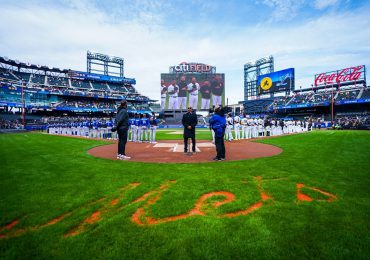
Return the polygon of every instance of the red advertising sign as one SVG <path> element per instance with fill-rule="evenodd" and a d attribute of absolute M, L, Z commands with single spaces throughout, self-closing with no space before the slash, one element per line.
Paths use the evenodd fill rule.
<path fill-rule="evenodd" d="M 358 81 L 362 79 L 364 79 L 365 73 L 365 65 L 359 65 L 361 66 L 351 67 L 336 71 L 323 73 L 315 75 L 315 86 L 338 84 L 340 84 L 346 82 L 353 82 Z"/>

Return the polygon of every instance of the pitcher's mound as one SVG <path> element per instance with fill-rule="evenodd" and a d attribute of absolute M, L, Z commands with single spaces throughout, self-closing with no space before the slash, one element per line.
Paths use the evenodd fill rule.
<path fill-rule="evenodd" d="M 184 146 L 182 140 L 173 140 L 169 141 L 160 141 L 156 144 L 142 143 L 136 143 L 128 142 L 126 146 L 126 155 L 132 158 L 128 161 L 163 163 L 185 163 L 208 162 L 212 161 L 216 154 L 215 146 L 210 141 L 197 141 L 196 149 L 196 153 L 191 154 L 184 154 Z M 282 153 L 282 149 L 275 146 L 253 142 L 246 140 L 240 140 L 229 142 L 225 141 L 226 155 L 226 161 L 231 161 L 272 156 Z M 116 160 L 117 152 L 117 143 L 113 144 L 101 146 L 89 150 L 88 153 L 94 156 L 103 158 Z"/>

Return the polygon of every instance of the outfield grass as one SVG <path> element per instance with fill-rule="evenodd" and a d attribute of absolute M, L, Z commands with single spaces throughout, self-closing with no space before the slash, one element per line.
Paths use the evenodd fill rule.
<path fill-rule="evenodd" d="M 198 164 L 156 164 L 106 160 L 88 155 L 86 151 L 90 148 L 107 142 L 30 133 L 0 135 L 0 154 L 1 162 L 0 185 L 0 228 L 17 219 L 16 232 L 4 228 L 0 233 L 10 237 L 0 239 L 0 258 L 55 258 L 66 259 L 117 258 L 122 259 L 193 258 L 223 259 L 229 258 L 330 258 L 370 259 L 370 131 L 322 131 L 262 140 L 258 141 L 282 147 L 285 151 L 278 156 L 234 162 L 221 162 Z M 167 223 L 139 227 L 130 218 L 146 201 L 130 203 L 149 191 L 156 190 L 169 180 L 177 180 L 163 191 L 159 200 L 147 208 L 147 215 L 157 219 L 186 213 L 193 208 L 195 203 L 203 194 L 215 191 L 228 191 L 235 195 L 236 200 L 214 209 L 208 203 L 204 208 L 205 216 L 196 216 Z M 220 218 L 219 215 L 244 209 L 260 200 L 257 176 L 262 176 L 262 189 L 273 198 L 263 201 L 263 206 L 247 215 L 230 218 Z M 96 210 L 104 212 L 99 222 L 84 226 L 84 231 L 75 236 L 63 237 Z M 303 192 L 315 200 L 309 202 L 297 201 L 297 183 L 304 183 Z M 325 201 L 328 197 L 308 187 L 315 187 L 335 195 L 336 199 L 331 202 Z M 56 224 L 39 228 L 45 223 L 66 213 L 71 213 Z M 181 139 L 181 134 L 168 137 L 165 131 L 158 134 L 161 139 Z M 141 185 L 126 191 L 119 188 L 138 181 Z M 121 193 L 120 201 L 114 206 L 108 204 Z M 212 197 L 208 201 L 222 201 L 224 197 Z M 201 132 L 198 136 L 210 137 L 209 132 Z M 104 201 L 93 203 L 103 197 Z"/>

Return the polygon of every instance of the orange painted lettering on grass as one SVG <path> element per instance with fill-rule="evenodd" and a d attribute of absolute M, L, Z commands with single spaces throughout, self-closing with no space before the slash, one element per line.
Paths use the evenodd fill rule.
<path fill-rule="evenodd" d="M 297 197 L 298 201 L 306 201 L 310 202 L 314 199 L 307 195 L 302 193 L 302 188 L 304 187 L 311 190 L 318 192 L 328 197 L 325 201 L 330 202 L 337 198 L 335 195 L 323 190 L 313 187 L 306 186 L 302 183 L 299 183 L 296 185 L 297 189 Z M 321 199 L 317 199 L 317 200 L 322 201 Z"/>
<path fill-rule="evenodd" d="M 229 192 L 225 191 L 217 191 L 204 194 L 195 202 L 194 208 L 190 210 L 186 213 L 174 216 L 158 219 L 152 217 L 147 215 L 148 208 L 160 199 L 161 191 L 162 193 L 164 187 L 169 188 L 165 185 L 162 185 L 160 191 L 152 191 L 148 193 L 133 202 L 143 201 L 147 199 L 147 203 L 143 206 L 137 209 L 135 213 L 132 216 L 132 221 L 138 225 L 150 225 L 175 221 L 193 216 L 207 216 L 203 209 L 207 204 L 207 200 L 215 196 L 221 196 L 225 198 L 220 201 L 217 201 L 212 203 L 211 205 L 216 208 L 228 203 L 230 203 L 235 200 L 235 195 Z M 262 207 L 264 201 L 273 198 L 265 192 L 262 186 L 262 177 L 259 176 L 255 178 L 257 184 L 257 188 L 260 193 L 260 200 L 245 209 L 220 215 L 217 217 L 226 217 L 230 218 L 235 217 L 242 215 L 246 215 Z"/>

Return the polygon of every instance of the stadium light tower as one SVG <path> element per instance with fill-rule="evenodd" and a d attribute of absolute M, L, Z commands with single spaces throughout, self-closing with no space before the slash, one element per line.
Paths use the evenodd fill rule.
<path fill-rule="evenodd" d="M 274 72 L 274 60 L 273 56 L 268 56 L 270 57 L 265 57 L 257 60 L 254 62 L 249 62 L 244 65 L 244 100 L 246 101 L 252 97 L 253 97 L 257 96 L 258 92 L 257 80 L 258 76 L 273 72 Z"/>
<path fill-rule="evenodd" d="M 108 76 L 110 75 L 115 76 L 124 77 L 124 59 L 122 58 L 107 55 L 98 53 L 93 53 L 89 51 L 87 51 L 87 72 L 90 73 L 95 72 L 99 72 L 99 73 L 103 72 L 103 74 Z M 99 69 L 95 69 L 91 66 L 93 65 L 97 65 Z M 112 71 L 112 69 L 119 69 L 119 72 Z M 101 67 L 103 67 L 103 70 L 101 70 Z"/>

